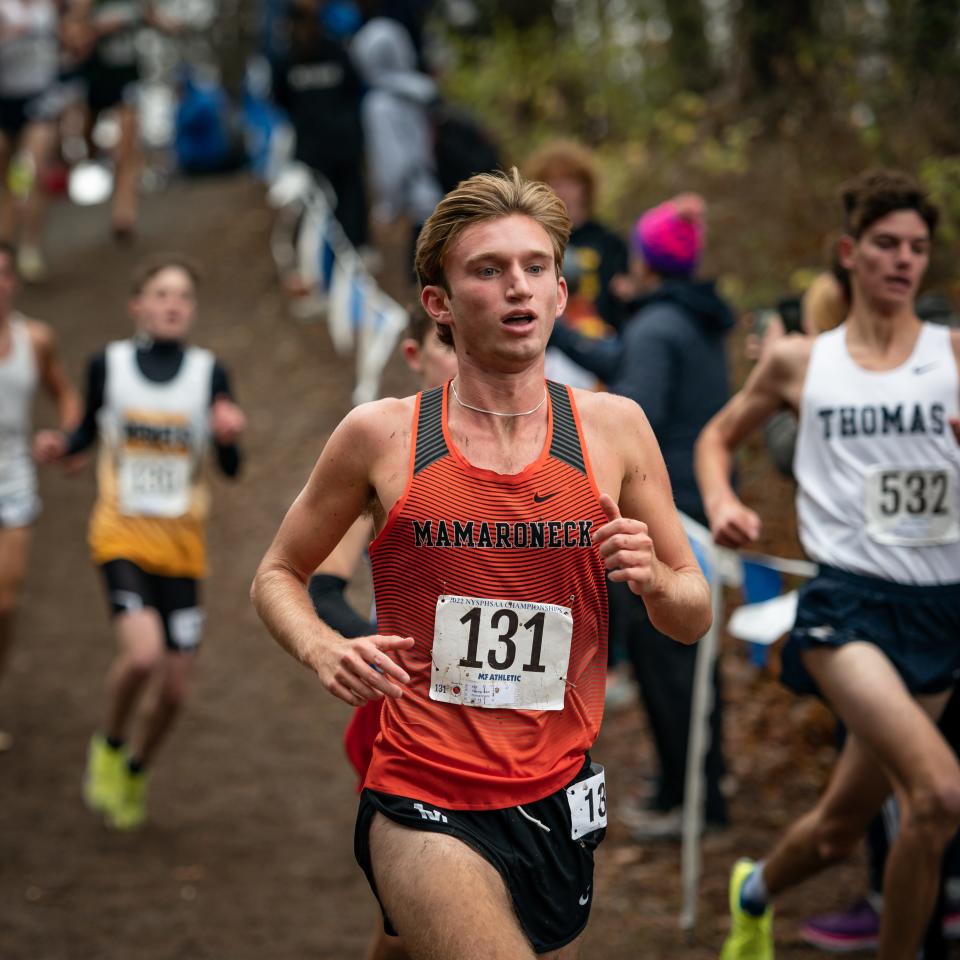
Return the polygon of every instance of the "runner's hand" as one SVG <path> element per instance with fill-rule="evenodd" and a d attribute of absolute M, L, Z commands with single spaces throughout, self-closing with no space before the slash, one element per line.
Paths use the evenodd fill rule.
<path fill-rule="evenodd" d="M 241 409 L 232 401 L 224 396 L 217 396 L 211 408 L 210 421 L 212 434 L 217 443 L 224 445 L 235 443 L 239 438 L 246 426 L 246 419 Z"/>
<path fill-rule="evenodd" d="M 636 519 L 622 516 L 616 502 L 608 494 L 601 494 L 599 503 L 609 521 L 592 533 L 593 543 L 598 547 L 611 581 L 626 582 L 634 594 L 643 595 L 657 584 L 657 560 L 653 542 L 648 533 L 647 525 Z"/>
<path fill-rule="evenodd" d="M 710 518 L 710 527 L 715 543 L 722 547 L 739 548 L 759 538 L 762 525 L 758 514 L 744 505 L 739 499 L 733 497 L 713 513 Z"/>
<path fill-rule="evenodd" d="M 314 667 L 324 686 L 331 694 L 354 706 L 386 696 L 398 698 L 404 694 L 401 686 L 410 683 L 410 676 L 387 655 L 392 651 L 408 649 L 415 643 L 412 637 L 374 635 L 352 639 L 346 639 L 332 647 L 325 647 Z"/>
<path fill-rule="evenodd" d="M 960 444 L 960 417 L 956 418 L 952 418 L 948 421 L 952 430 L 957 443 Z"/>
<path fill-rule="evenodd" d="M 37 432 L 33 441 L 33 457 L 36 462 L 44 465 L 54 463 L 61 459 L 66 454 L 67 442 L 65 435 L 57 430 L 46 429 Z"/>

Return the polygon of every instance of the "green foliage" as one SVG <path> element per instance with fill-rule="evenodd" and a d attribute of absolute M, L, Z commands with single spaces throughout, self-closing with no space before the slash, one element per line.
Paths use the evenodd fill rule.
<path fill-rule="evenodd" d="M 938 239 L 943 244 L 955 244 L 960 237 L 960 154 L 940 157 L 930 156 L 922 162 L 919 173 L 920 178 L 941 210 L 941 218 L 938 227 Z"/>
<path fill-rule="evenodd" d="M 496 133 L 510 158 L 524 157 L 537 144 L 556 135 L 558 130 L 592 144 L 609 139 L 619 140 L 647 133 L 649 93 L 640 89 L 638 67 L 633 61 L 633 53 L 602 33 L 591 40 L 582 40 L 574 32 L 558 33 L 545 23 L 521 31 L 508 24 L 499 24 L 490 37 L 453 38 L 458 67 L 445 78 L 445 92 L 455 100 L 472 106 Z"/>

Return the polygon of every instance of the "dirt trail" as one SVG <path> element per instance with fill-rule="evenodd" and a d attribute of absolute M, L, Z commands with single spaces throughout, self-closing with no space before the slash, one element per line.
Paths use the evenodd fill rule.
<path fill-rule="evenodd" d="M 130 268 L 148 250 L 179 249 L 201 260 L 206 271 L 195 341 L 214 349 L 230 368 L 238 397 L 250 417 L 246 467 L 239 483 L 216 480 L 211 545 L 213 572 L 206 589 L 208 624 L 193 700 L 155 767 L 149 826 L 131 837 L 110 833 L 80 804 L 79 785 L 86 741 L 100 719 L 104 673 L 113 652 L 101 587 L 87 557 L 83 531 L 94 491 L 91 470 L 71 479 L 51 470 L 41 480 L 46 509 L 37 529 L 12 668 L 0 693 L 0 724 L 16 736 L 15 749 L 0 757 L 0 952 L 2 960 L 289 960 L 360 957 L 375 914 L 372 900 L 352 856 L 353 778 L 339 746 L 347 711 L 267 638 L 246 599 L 253 569 L 331 429 L 349 407 L 350 367 L 335 358 L 323 329 L 286 318 L 268 253 L 269 218 L 259 185 L 241 178 L 178 185 L 146 199 L 141 235 L 135 248 L 116 248 L 108 237 L 105 211 L 56 206 L 52 216 L 51 282 L 22 296 L 22 309 L 55 325 L 70 372 L 79 380 L 88 354 L 130 330 L 124 307 Z M 737 854 L 758 854 L 773 831 L 814 796 L 825 757 L 820 755 L 797 783 L 788 772 L 808 735 L 807 754 L 823 750 L 822 723 L 805 723 L 815 709 L 792 701 L 735 659 L 728 665 L 731 761 L 740 782 L 733 830 L 706 838 L 701 931 L 696 945 L 684 945 L 675 928 L 679 894 L 679 851 L 670 845 L 640 848 L 615 821 L 599 856 L 598 894 L 585 955 L 598 958 L 714 957 L 723 935 L 726 871 Z M 649 767 L 648 747 L 637 707 L 611 716 L 595 754 L 608 767 L 613 807 Z M 809 909 L 836 905 L 859 887 L 861 872 L 854 868 L 790 899 L 780 911 L 781 957 L 814 957 L 795 940 L 796 919 Z M 395 366 L 385 382 L 391 392 L 411 385 Z M 37 424 L 50 423 L 50 410 L 41 404 Z"/>

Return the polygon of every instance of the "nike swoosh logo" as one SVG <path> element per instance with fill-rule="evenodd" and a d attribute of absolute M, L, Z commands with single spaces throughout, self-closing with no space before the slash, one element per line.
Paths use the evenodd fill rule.
<path fill-rule="evenodd" d="M 912 371 L 915 375 L 920 375 L 934 368 L 938 365 L 939 361 L 935 361 L 914 367 Z"/>
<path fill-rule="evenodd" d="M 535 493 L 533 499 L 535 503 L 541 503 L 545 502 L 558 494 L 556 491 L 541 497 L 539 494 Z"/>
<path fill-rule="evenodd" d="M 582 906 L 586 905 L 590 899 L 590 895 L 589 890 L 586 895 L 582 896 L 578 899 L 579 904 Z"/>

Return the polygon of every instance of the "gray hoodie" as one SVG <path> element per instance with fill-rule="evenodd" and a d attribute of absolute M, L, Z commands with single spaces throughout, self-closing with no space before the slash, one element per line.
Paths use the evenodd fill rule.
<path fill-rule="evenodd" d="M 368 169 L 374 197 L 374 213 L 379 220 L 391 220 L 404 215 L 419 225 L 429 216 L 443 195 L 436 174 L 428 107 L 438 97 L 433 79 L 416 70 L 416 53 L 408 33 L 402 25 L 391 19 L 380 17 L 370 20 L 351 41 L 350 52 L 357 69 L 368 88 L 362 104 L 362 110 Z"/>

